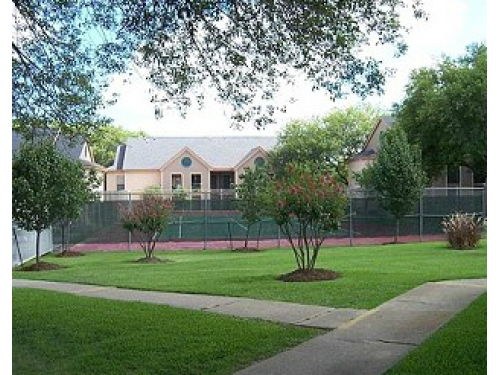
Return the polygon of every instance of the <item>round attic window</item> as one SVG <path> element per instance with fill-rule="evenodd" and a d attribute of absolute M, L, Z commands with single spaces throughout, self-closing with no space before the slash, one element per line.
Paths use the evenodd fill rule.
<path fill-rule="evenodd" d="M 192 165 L 192 161 L 190 157 L 185 157 L 181 159 L 181 162 L 182 166 L 186 167 L 190 167 Z"/>
<path fill-rule="evenodd" d="M 260 167 L 264 165 L 265 163 L 265 161 L 263 157 L 258 157 L 254 160 L 254 164 L 256 167 Z"/>

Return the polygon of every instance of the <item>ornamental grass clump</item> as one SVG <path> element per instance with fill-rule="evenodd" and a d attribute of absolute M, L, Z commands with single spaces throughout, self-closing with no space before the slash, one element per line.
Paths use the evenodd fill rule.
<path fill-rule="evenodd" d="M 484 220 L 475 214 L 459 213 L 455 213 L 446 218 L 442 223 L 443 229 L 447 236 L 448 242 L 452 248 L 462 250 L 475 248 L 482 236 Z"/>
<path fill-rule="evenodd" d="M 166 230 L 172 216 L 173 209 L 172 202 L 159 196 L 151 195 L 147 195 L 141 201 L 134 203 L 132 207 L 121 207 L 121 220 L 123 228 L 131 232 L 133 237 L 138 241 L 145 254 L 145 258 L 139 260 L 140 262 L 153 263 L 161 261 L 153 256 L 156 243 L 161 233 Z"/>

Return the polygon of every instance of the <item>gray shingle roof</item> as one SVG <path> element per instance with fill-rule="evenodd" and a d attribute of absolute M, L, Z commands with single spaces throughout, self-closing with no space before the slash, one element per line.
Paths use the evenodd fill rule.
<path fill-rule="evenodd" d="M 212 167 L 232 168 L 236 165 L 252 150 L 261 146 L 264 150 L 268 151 L 276 145 L 277 137 L 158 137 L 156 138 L 128 138 L 122 160 L 120 157 L 122 147 L 117 149 L 114 165 L 108 169 L 116 169 L 122 163 L 124 169 L 158 169 L 182 150 L 187 147 L 200 157 Z"/>
<path fill-rule="evenodd" d="M 71 141 L 62 136 L 61 135 L 56 143 L 56 148 L 64 155 L 71 159 L 75 160 L 79 160 L 85 145 L 83 138 L 79 137 Z M 12 131 L 12 155 L 13 157 L 20 147 L 23 139 L 22 135 L 15 131 Z M 38 136 L 39 139 L 43 139 L 44 133 Z"/>

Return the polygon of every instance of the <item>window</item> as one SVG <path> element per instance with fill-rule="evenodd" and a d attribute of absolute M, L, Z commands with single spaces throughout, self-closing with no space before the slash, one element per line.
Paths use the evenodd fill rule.
<path fill-rule="evenodd" d="M 201 190 L 201 174 L 192 174 L 191 177 L 191 190 Z"/>
<path fill-rule="evenodd" d="M 117 191 L 121 191 L 125 190 L 125 176 L 123 175 L 119 175 L 116 177 Z"/>
<path fill-rule="evenodd" d="M 172 174 L 172 190 L 176 190 L 181 189 L 183 188 L 182 179 L 182 175 L 180 174 Z"/>
<path fill-rule="evenodd" d="M 260 157 L 255 158 L 254 163 L 254 164 L 256 167 L 260 167 L 264 166 L 265 162 L 264 158 L 259 156 Z"/>
<path fill-rule="evenodd" d="M 191 166 L 192 165 L 192 161 L 190 157 L 185 157 L 181 159 L 181 165 L 186 168 Z"/>

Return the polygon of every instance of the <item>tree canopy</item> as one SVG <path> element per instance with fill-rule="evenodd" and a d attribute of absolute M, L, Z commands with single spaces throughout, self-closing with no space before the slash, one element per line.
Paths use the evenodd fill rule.
<path fill-rule="evenodd" d="M 207 86 L 214 89 L 220 101 L 230 106 L 234 124 L 252 121 L 256 127 L 262 127 L 273 120 L 277 107 L 273 98 L 283 83 L 291 82 L 299 72 L 312 82 L 315 89 L 326 89 L 333 99 L 349 92 L 364 95 L 382 91 L 388 71 L 379 60 L 367 55 L 365 47 L 373 43 L 392 46 L 396 55 L 405 52 L 404 37 L 407 30 L 401 16 L 407 9 L 417 18 L 424 16 L 420 0 L 360 0 L 338 1 L 293 0 L 273 1 L 266 0 L 248 1 L 221 0 L 211 1 L 149 1 L 110 0 L 97 2 L 88 0 L 53 1 L 35 0 L 13 0 L 15 21 L 12 48 L 13 80 L 13 117 L 25 121 L 56 121 L 67 124 L 78 124 L 98 116 L 98 108 L 103 104 L 101 95 L 106 86 L 105 76 L 110 73 L 124 72 L 133 65 L 145 72 L 148 79 L 157 90 L 152 93 L 152 101 L 184 109 L 194 104 L 203 104 Z"/>
<path fill-rule="evenodd" d="M 487 49 L 485 45 L 472 45 L 467 48 L 467 53 L 456 59 L 446 57 L 434 68 L 424 68 L 414 71 L 406 90 L 406 97 L 397 108 L 397 122 L 407 131 L 409 141 L 421 146 L 424 168 L 430 177 L 435 177 L 446 167 L 469 166 L 477 177 L 486 178 L 487 154 Z"/>
<path fill-rule="evenodd" d="M 308 121 L 298 120 L 290 122 L 279 135 L 277 147 L 270 153 L 270 163 L 277 173 L 284 171 L 286 166 L 292 163 L 297 163 L 301 165 L 307 165 L 311 168 L 334 173 L 340 182 L 348 184 L 348 159 L 361 151 L 366 139 L 377 120 L 385 114 L 382 110 L 368 105 L 363 106 L 354 106 L 333 111 L 321 119 L 315 119 Z"/>
<path fill-rule="evenodd" d="M 39 256 L 39 236 L 42 231 L 57 223 L 78 218 L 85 203 L 89 202 L 94 197 L 93 188 L 97 185 L 95 175 L 86 173 L 79 162 L 71 160 L 59 153 L 53 142 L 40 141 L 24 143 L 18 153 L 14 156 L 12 168 L 12 218 L 24 230 L 37 232 L 36 259 L 38 264 Z"/>

